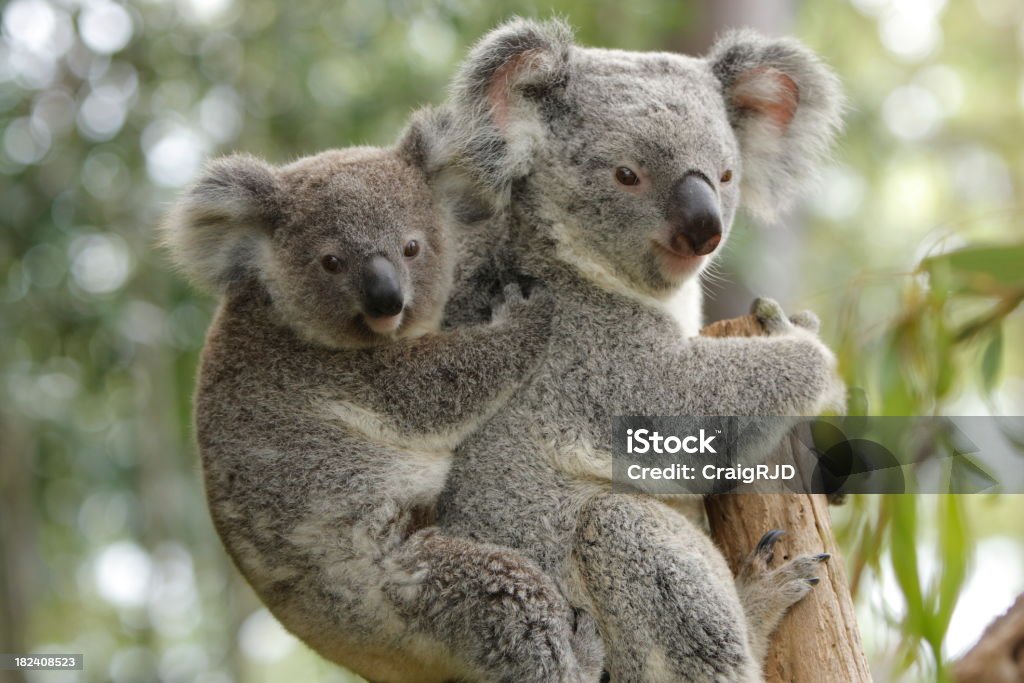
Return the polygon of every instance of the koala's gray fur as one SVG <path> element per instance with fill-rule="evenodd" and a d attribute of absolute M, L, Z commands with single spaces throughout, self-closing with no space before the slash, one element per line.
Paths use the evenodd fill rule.
<path fill-rule="evenodd" d="M 194 415 L 210 509 L 218 532 L 241 571 L 280 622 L 322 655 L 376 681 L 593 681 L 600 672 L 601 650 L 592 620 L 578 619 L 552 581 L 531 560 L 509 549 L 457 538 L 430 527 L 454 446 L 499 406 L 531 370 L 547 342 L 551 302 L 538 293 L 527 302 L 510 294 L 493 322 L 434 335 L 450 288 L 454 254 L 428 182 L 429 114 L 416 121 L 395 149 L 357 148 L 326 152 L 276 169 L 252 157 L 234 156 L 214 162 L 172 211 L 164 232 L 175 259 L 193 278 L 222 298 L 204 348 Z M 406 300 L 400 328 L 389 337 L 372 332 L 365 323 L 358 273 L 373 256 L 383 256 L 397 268 Z M 338 256 L 345 266 L 334 274 L 320 266 L 326 255 Z M 402 251 L 410 238 L 420 241 L 421 251 L 412 261 Z"/>
<path fill-rule="evenodd" d="M 493 418 L 460 445 L 439 505 L 439 525 L 457 535 L 523 549 L 554 577 L 571 602 L 596 615 L 613 681 L 757 681 L 768 636 L 786 608 L 810 590 L 819 558 L 801 558 L 780 573 L 744 572 L 736 586 L 723 558 L 707 536 L 673 508 L 674 500 L 609 493 L 613 415 L 806 415 L 842 400 L 833 356 L 808 326 L 791 323 L 768 304 L 769 336 L 758 338 L 684 338 L 666 303 L 697 278 L 708 257 L 667 257 L 658 247 L 667 239 L 669 188 L 677 179 L 697 174 L 713 189 L 725 230 L 731 225 L 742 187 L 748 204 L 761 214 L 770 214 L 798 191 L 838 127 L 840 103 L 836 79 L 809 51 L 791 40 L 770 40 L 750 33 L 730 34 L 703 59 L 664 53 L 639 53 L 577 47 L 564 24 L 513 20 L 478 42 L 458 74 L 448 106 L 455 122 L 449 129 L 446 152 L 464 177 L 476 178 L 491 192 L 499 213 L 490 224 L 499 266 L 482 264 L 479 273 L 497 269 L 499 278 L 541 281 L 557 300 L 551 339 L 540 366 Z M 615 184 L 617 166 L 635 168 L 643 183 L 632 189 Z M 686 315 L 698 321 L 700 302 L 691 293 Z"/>

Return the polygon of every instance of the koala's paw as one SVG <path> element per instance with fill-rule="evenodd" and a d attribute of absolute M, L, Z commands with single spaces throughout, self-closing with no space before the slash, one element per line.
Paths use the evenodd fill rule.
<path fill-rule="evenodd" d="M 764 535 L 746 561 L 737 579 L 741 586 L 743 594 L 759 602 L 766 618 L 780 616 L 786 609 L 800 600 L 820 581 L 819 571 L 821 564 L 829 560 L 830 555 L 826 553 L 798 557 L 774 568 L 776 545 L 785 532 L 781 530 L 771 530 Z"/>
<path fill-rule="evenodd" d="M 809 331 L 816 334 L 820 331 L 820 321 L 816 314 L 810 311 L 801 311 L 789 317 L 789 321 L 796 327 Z"/>
<path fill-rule="evenodd" d="M 506 317 L 509 309 L 514 309 L 519 306 L 525 305 L 526 299 L 520 286 L 516 283 L 509 283 L 504 286 L 500 295 L 493 296 L 491 303 L 491 307 L 495 318 L 501 318 Z"/>
<path fill-rule="evenodd" d="M 503 290 L 503 298 L 494 308 L 494 321 L 498 323 L 506 322 L 523 325 L 531 329 L 535 328 L 539 331 L 546 330 L 550 325 L 555 305 L 554 295 L 546 287 L 536 285 L 531 288 L 529 299 L 524 296 L 522 290 L 518 284 L 513 283 L 505 286 Z"/>
<path fill-rule="evenodd" d="M 751 306 L 751 312 L 761 325 L 767 335 L 789 334 L 801 330 L 809 332 L 816 335 L 820 329 L 820 320 L 812 311 L 801 311 L 791 316 L 787 316 L 779 303 L 772 299 L 761 297 L 754 300 Z"/>
<path fill-rule="evenodd" d="M 751 306 L 751 314 L 758 322 L 768 337 L 774 337 L 778 343 L 785 345 L 788 350 L 776 358 L 785 376 L 805 378 L 791 392 L 793 399 L 791 403 L 783 407 L 787 414 L 800 415 L 820 414 L 824 412 L 841 413 L 845 407 L 845 386 L 837 373 L 837 358 L 818 336 L 820 322 L 815 314 L 805 310 L 788 317 L 777 302 L 768 298 L 757 298 Z"/>
<path fill-rule="evenodd" d="M 526 303 L 526 296 L 521 287 L 518 283 L 513 282 L 505 285 L 502 293 L 504 302 L 508 305 L 520 305 Z"/>
<path fill-rule="evenodd" d="M 736 579 L 736 586 L 750 631 L 751 645 L 757 660 L 761 660 L 767 652 L 771 635 L 789 608 L 807 595 L 820 581 L 821 565 L 831 557 L 826 553 L 795 557 L 776 566 L 776 545 L 785 532 L 773 529 L 764 535 L 742 565 Z"/>
<path fill-rule="evenodd" d="M 500 295 L 493 296 L 491 302 L 492 322 L 499 324 L 506 323 L 519 317 L 522 311 L 526 306 L 526 300 L 521 289 L 518 284 L 512 283 L 504 286 Z"/>
<path fill-rule="evenodd" d="M 759 297 L 752 302 L 750 312 L 753 316 L 754 315 L 764 330 L 768 335 L 783 333 L 789 330 L 791 326 L 780 304 L 772 299 L 764 297 Z"/>

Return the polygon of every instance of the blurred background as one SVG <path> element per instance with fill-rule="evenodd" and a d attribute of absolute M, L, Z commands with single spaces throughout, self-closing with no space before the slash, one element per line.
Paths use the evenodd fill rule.
<path fill-rule="evenodd" d="M 85 652 L 85 672 L 34 674 L 31 681 L 356 681 L 288 636 L 254 598 L 224 554 L 207 517 L 190 428 L 190 403 L 196 360 L 214 303 L 189 290 L 154 248 L 154 227 L 169 202 L 209 156 L 241 149 L 280 163 L 331 146 L 389 143 L 414 107 L 442 100 L 446 81 L 470 42 L 510 14 L 566 16 L 584 44 L 638 50 L 703 51 L 723 27 L 744 25 L 798 36 L 823 55 L 841 75 L 849 97 L 848 128 L 811 198 L 777 226 L 740 220 L 720 266 L 708 283 L 712 318 L 741 314 L 754 294 L 774 296 L 788 309 L 814 308 L 855 392 L 852 408 L 876 414 L 1023 414 L 1024 410 L 1024 88 L 1024 4 L 1016 0 L 670 0 L 520 2 L 377 0 L 138 0 L 11 0 L 3 4 L 0 68 L 0 652 Z M 1024 500 L 1017 495 L 861 497 L 834 511 L 876 680 L 940 680 L 944 663 L 963 653 L 1024 587 Z M 0 672 L 0 681 L 23 681 L 13 672 Z"/>

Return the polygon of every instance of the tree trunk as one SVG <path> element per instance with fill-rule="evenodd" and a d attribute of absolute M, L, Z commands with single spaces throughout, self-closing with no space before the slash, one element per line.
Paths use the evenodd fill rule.
<path fill-rule="evenodd" d="M 865 658 L 842 560 L 833 536 L 827 500 L 823 495 L 791 494 L 748 494 L 738 493 L 707 497 L 705 504 L 712 537 L 722 550 L 735 573 L 765 532 L 774 528 L 786 531 L 775 551 L 775 562 L 783 562 L 795 556 L 828 552 L 833 558 L 822 566 L 822 581 L 785 616 L 774 635 L 763 668 L 768 683 L 818 683 L 822 681 L 840 681 L 851 683 L 871 681 L 870 671 Z M 711 324 L 701 332 L 706 336 L 754 336 L 760 334 L 760 326 L 752 315 Z M 790 436 L 783 440 L 771 459 L 786 463 L 796 463 L 797 438 Z"/>
<path fill-rule="evenodd" d="M 1024 680 L 1024 595 L 1020 595 L 1009 609 L 989 626 L 974 647 L 952 666 L 953 679 L 959 683 L 1019 683 Z"/>

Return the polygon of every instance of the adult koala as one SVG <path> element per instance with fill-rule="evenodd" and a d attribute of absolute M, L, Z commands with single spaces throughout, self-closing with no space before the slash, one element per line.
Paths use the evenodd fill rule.
<path fill-rule="evenodd" d="M 701 315 L 694 280 L 726 238 L 742 193 L 748 208 L 769 216 L 798 192 L 839 126 L 840 97 L 836 79 L 811 52 L 794 42 L 738 32 L 721 39 L 706 58 L 585 48 L 574 45 L 567 26 L 516 19 L 485 36 L 472 51 L 456 79 L 449 104 L 454 165 L 498 198 L 499 214 L 491 223 L 490 242 L 500 245 L 497 270 L 484 263 L 475 271 L 542 281 L 557 299 L 549 347 L 541 366 L 494 417 L 459 448 L 439 505 L 439 524 L 454 534 L 523 549 L 559 582 L 570 601 L 596 616 L 606 649 L 612 681 L 756 681 L 769 635 L 784 612 L 816 583 L 816 567 L 826 556 L 798 558 L 775 572 L 763 571 L 772 535 L 759 548 L 737 588 L 722 555 L 706 535 L 663 499 L 610 494 L 613 415 L 799 415 L 816 413 L 840 399 L 834 359 L 803 317 L 794 325 L 772 304 L 761 305 L 770 335 L 760 338 L 684 338 L 666 303 L 683 292 L 689 298 L 685 327 L 693 333 Z M 479 232 L 469 239 L 479 254 Z"/>

